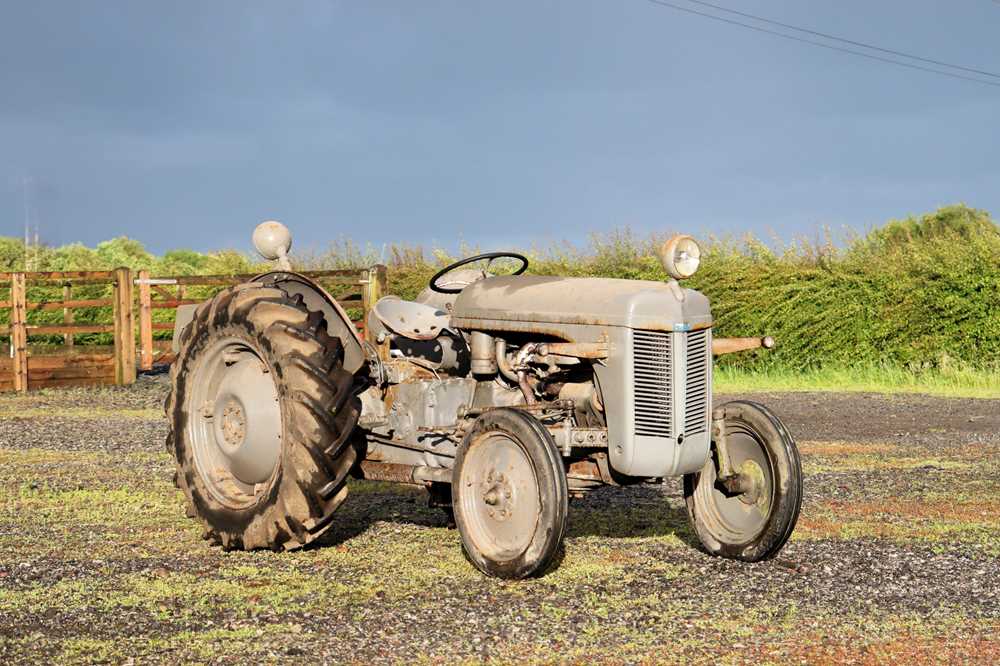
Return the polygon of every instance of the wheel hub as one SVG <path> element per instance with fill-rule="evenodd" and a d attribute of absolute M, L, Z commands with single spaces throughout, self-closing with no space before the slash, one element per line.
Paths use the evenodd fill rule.
<path fill-rule="evenodd" d="M 747 480 L 746 484 L 747 488 L 742 494 L 738 495 L 740 501 L 748 505 L 754 505 L 766 503 L 768 495 L 765 491 L 767 486 L 767 483 L 764 471 L 754 460 L 749 459 L 744 461 L 740 468 L 739 474 Z M 762 510 L 766 512 L 767 506 L 761 506 Z"/>
<path fill-rule="evenodd" d="M 709 482 L 698 484 L 698 490 L 701 519 L 720 542 L 729 543 L 741 543 L 755 538 L 766 525 L 770 514 L 774 480 L 766 450 L 753 431 L 728 425 L 728 449 L 733 473 L 727 478 L 716 478 L 716 465 L 710 460 L 703 474 L 708 474 Z"/>
<path fill-rule="evenodd" d="M 483 485 L 485 489 L 482 496 L 483 501 L 487 506 L 487 514 L 491 519 L 502 522 L 507 520 L 513 514 L 514 504 L 514 489 L 508 477 L 502 473 L 491 470 L 487 475 L 486 480 Z"/>
<path fill-rule="evenodd" d="M 476 549 L 494 559 L 510 559 L 522 553 L 530 543 L 541 512 L 537 479 L 528 456 L 517 442 L 505 434 L 491 433 L 478 441 L 467 452 L 460 482 L 466 489 L 459 500 L 468 521 L 465 536 L 475 544 Z"/>
<path fill-rule="evenodd" d="M 273 377 L 260 354 L 240 339 L 224 338 L 206 352 L 201 366 L 195 371 L 192 403 L 200 406 L 190 424 L 196 462 L 204 480 L 219 500 L 232 506 L 243 506 L 254 499 L 277 468 L 281 452 L 282 420 L 279 398 Z"/>
<path fill-rule="evenodd" d="M 246 418 L 241 405 L 231 399 L 226 406 L 223 411 L 221 420 L 223 436 L 225 443 L 234 448 L 239 447 L 243 442 L 246 436 Z"/>

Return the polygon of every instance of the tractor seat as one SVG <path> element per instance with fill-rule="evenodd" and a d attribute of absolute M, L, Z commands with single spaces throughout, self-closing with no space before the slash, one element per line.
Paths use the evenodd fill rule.
<path fill-rule="evenodd" d="M 387 296 L 380 299 L 373 308 L 373 312 L 379 321 L 394 333 L 407 338 L 417 340 L 429 340 L 437 337 L 442 331 L 450 326 L 450 314 L 431 305 L 410 301 L 403 300 L 396 296 Z"/>

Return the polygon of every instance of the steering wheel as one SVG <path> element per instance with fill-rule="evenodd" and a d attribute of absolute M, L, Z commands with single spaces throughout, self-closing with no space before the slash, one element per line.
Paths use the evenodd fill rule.
<path fill-rule="evenodd" d="M 521 266 L 510 275 L 521 275 L 527 268 L 529 263 L 527 258 L 523 255 L 511 252 L 492 252 L 472 256 L 449 265 L 438 272 L 430 279 L 429 287 L 433 292 L 448 294 L 456 294 L 462 292 L 462 287 L 458 288 L 445 287 L 438 284 L 439 280 L 448 273 L 469 264 L 485 260 L 489 260 L 483 271 L 483 278 L 487 277 L 489 269 L 494 260 L 501 258 L 511 258 L 521 261 Z"/>

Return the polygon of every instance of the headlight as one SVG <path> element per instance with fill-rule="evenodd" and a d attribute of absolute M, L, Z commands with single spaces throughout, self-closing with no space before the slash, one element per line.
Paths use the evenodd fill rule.
<path fill-rule="evenodd" d="M 683 235 L 678 235 L 665 242 L 660 251 L 660 259 L 665 269 L 670 276 L 678 280 L 690 277 L 697 271 L 700 263 L 701 251 L 699 246 L 691 236 Z"/>
<path fill-rule="evenodd" d="M 281 259 L 287 255 L 292 243 L 291 234 L 287 227 L 279 222 L 272 220 L 260 223 L 255 229 L 252 238 L 255 248 L 262 257 L 269 260 Z"/>

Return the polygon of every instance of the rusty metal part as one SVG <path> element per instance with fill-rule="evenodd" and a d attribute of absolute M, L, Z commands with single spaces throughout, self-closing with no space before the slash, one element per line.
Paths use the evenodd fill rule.
<path fill-rule="evenodd" d="M 384 386 L 388 381 L 387 373 L 379 347 L 366 340 L 363 343 L 363 350 L 368 363 L 369 375 L 373 383 L 378 387 Z"/>
<path fill-rule="evenodd" d="M 533 405 L 537 402 L 530 384 L 528 383 L 527 372 L 522 370 L 517 373 L 518 383 L 524 397 L 527 405 Z"/>
<path fill-rule="evenodd" d="M 712 354 L 716 356 L 760 348 L 769 349 L 775 347 L 775 341 L 773 337 L 769 336 L 762 337 L 722 338 L 714 338 L 712 341 Z"/>
<path fill-rule="evenodd" d="M 566 383 L 559 389 L 558 396 L 560 400 L 568 400 L 578 407 L 583 408 L 589 406 L 598 412 L 603 412 L 603 405 L 600 400 L 595 385 L 591 382 L 579 382 L 577 383 Z"/>
<path fill-rule="evenodd" d="M 518 353 L 518 360 L 513 366 L 507 357 L 506 346 L 506 341 L 498 337 L 495 344 L 495 354 L 497 367 L 501 374 L 508 380 L 516 384 L 520 389 L 528 406 L 536 403 L 534 392 L 528 381 L 526 370 L 520 366 L 533 351 L 538 346 L 533 344 L 525 345 Z"/>
<path fill-rule="evenodd" d="M 592 460 L 582 460 L 571 463 L 567 472 L 567 482 L 569 490 L 574 493 L 576 497 L 582 497 L 585 492 L 604 485 L 596 462 Z"/>
<path fill-rule="evenodd" d="M 722 479 L 726 479 L 733 476 L 731 461 L 728 450 L 726 430 L 725 427 L 725 407 L 719 407 L 713 410 L 712 416 L 711 429 L 712 441 L 715 446 L 718 460 L 717 465 L 718 469 L 717 478 Z"/>
<path fill-rule="evenodd" d="M 756 461 L 749 459 L 741 463 L 740 470 L 736 476 L 741 479 L 740 486 L 741 493 L 740 498 L 744 504 L 753 506 L 768 500 L 767 496 L 768 484 L 767 475 L 763 469 Z"/>
<path fill-rule="evenodd" d="M 745 460 L 739 468 L 734 467 L 733 461 L 725 425 L 725 406 L 714 409 L 712 417 L 712 439 L 715 444 L 717 457 L 717 481 L 730 495 L 737 496 L 746 504 L 753 505 L 760 500 L 767 484 L 764 473 L 760 466 L 752 460 Z"/>
<path fill-rule="evenodd" d="M 372 432 L 368 432 L 367 437 L 370 441 L 380 445 L 397 447 L 423 453 L 431 453 L 442 456 L 453 457 L 453 454 L 427 446 L 416 444 L 410 442 L 381 435 Z M 438 433 L 445 437 L 444 433 Z"/>
<path fill-rule="evenodd" d="M 550 402 L 537 402 L 531 405 L 517 404 L 519 405 L 500 405 L 480 408 L 468 411 L 465 416 L 472 416 L 497 409 L 515 409 L 524 412 L 536 413 L 537 412 L 572 412 L 574 408 L 573 403 L 567 400 L 554 400 Z"/>
<path fill-rule="evenodd" d="M 246 418 L 240 404 L 234 400 L 231 399 L 223 411 L 222 418 L 222 432 L 225 442 L 231 446 L 239 446 L 245 438 L 246 434 Z"/>
<path fill-rule="evenodd" d="M 461 439 L 461 429 L 453 430 L 449 430 L 449 429 L 436 426 L 418 426 L 416 429 L 417 432 L 427 434 L 435 434 L 445 438 L 457 438 Z"/>
<path fill-rule="evenodd" d="M 360 469 L 365 480 L 376 480 L 415 485 L 428 485 L 432 483 L 451 483 L 451 469 L 380 462 L 365 460 L 360 463 Z"/>
<path fill-rule="evenodd" d="M 606 338 L 603 342 L 588 343 L 584 342 L 573 343 L 567 342 L 543 343 L 538 347 L 537 351 L 538 355 L 544 357 L 549 355 L 593 359 L 603 359 L 608 357 L 609 349 Z"/>
<path fill-rule="evenodd" d="M 608 460 L 606 454 L 597 454 L 591 458 L 572 462 L 567 471 L 567 478 L 573 491 L 587 490 L 604 485 L 619 486 L 611 474 L 608 465 Z"/>
<path fill-rule="evenodd" d="M 437 378 L 436 371 L 414 362 L 414 359 L 404 358 L 392 358 L 383 363 L 383 368 L 387 381 L 392 384 L 400 384 L 423 379 L 433 379 Z M 390 394 L 392 390 L 390 387 Z"/>
<path fill-rule="evenodd" d="M 606 449 L 608 445 L 608 432 L 606 428 L 583 428 L 571 426 L 569 420 L 565 420 L 562 424 L 554 426 L 548 428 L 557 446 L 565 455 L 569 455 L 572 448 Z"/>
<path fill-rule="evenodd" d="M 719 478 L 719 482 L 730 494 L 740 494 L 747 493 L 753 490 L 754 484 L 753 479 L 748 475 L 740 473 L 736 473 L 724 478 Z"/>
<path fill-rule="evenodd" d="M 561 400 L 557 400 L 549 402 L 539 402 L 529 405 L 524 404 L 506 405 L 490 406 L 468 411 L 467 416 L 486 412 L 497 409 L 516 409 L 521 411 L 534 412 L 559 411 L 570 411 L 574 409 L 574 405 L 571 401 Z"/>
<path fill-rule="evenodd" d="M 569 466 L 566 477 L 603 483 L 603 479 L 597 462 L 593 460 L 588 459 L 572 462 Z"/>
<path fill-rule="evenodd" d="M 594 455 L 597 462 L 598 468 L 603 482 L 609 485 L 616 486 L 620 485 L 614 478 L 611 471 L 607 454 L 602 452 Z"/>
<path fill-rule="evenodd" d="M 519 383 L 519 379 L 517 374 L 511 366 L 507 358 L 506 351 L 506 341 L 498 337 L 495 344 L 495 352 L 496 360 L 500 374 L 509 381 L 515 383 Z"/>

